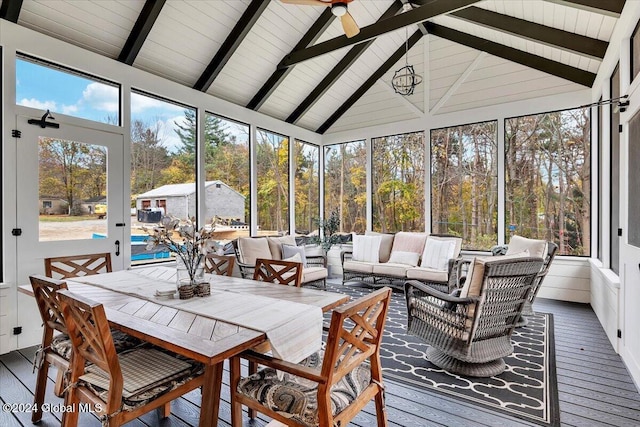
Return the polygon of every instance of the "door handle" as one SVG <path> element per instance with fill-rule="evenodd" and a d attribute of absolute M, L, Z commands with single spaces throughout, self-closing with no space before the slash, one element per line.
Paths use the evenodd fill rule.
<path fill-rule="evenodd" d="M 118 256 L 120 255 L 120 241 L 118 240 L 115 241 L 116 248 L 115 255 Z"/>

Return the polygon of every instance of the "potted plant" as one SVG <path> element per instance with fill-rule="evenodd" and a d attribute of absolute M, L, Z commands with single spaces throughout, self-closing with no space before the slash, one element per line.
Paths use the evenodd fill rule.
<path fill-rule="evenodd" d="M 330 248 L 335 244 L 340 243 L 340 237 L 337 233 L 340 225 L 340 218 L 337 210 L 333 210 L 327 219 L 316 219 L 319 229 L 319 234 L 312 239 L 311 242 L 320 246 L 326 259 Z M 331 277 L 331 266 L 327 265 L 329 277 Z"/>

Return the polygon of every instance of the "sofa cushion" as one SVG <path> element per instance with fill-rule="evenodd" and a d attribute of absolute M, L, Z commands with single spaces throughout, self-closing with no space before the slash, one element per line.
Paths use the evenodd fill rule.
<path fill-rule="evenodd" d="M 304 267 L 303 270 L 303 276 L 302 283 L 307 283 L 327 278 L 328 272 L 326 268 L 322 267 Z"/>
<path fill-rule="evenodd" d="M 350 260 L 344 262 L 343 267 L 343 271 L 351 271 L 371 274 L 373 271 L 373 263 L 363 262 Z"/>
<path fill-rule="evenodd" d="M 301 262 L 305 268 L 307 265 L 307 261 L 304 247 L 285 244 L 283 243 L 281 251 L 283 260 L 298 254 L 301 260 L 297 262 Z"/>
<path fill-rule="evenodd" d="M 282 260 L 283 258 L 281 246 L 284 244 L 289 245 L 296 246 L 295 236 L 290 235 L 278 237 L 272 237 L 270 236 L 266 238 L 267 240 L 271 255 L 270 259 L 278 260 Z"/>
<path fill-rule="evenodd" d="M 408 279 L 414 279 L 422 281 L 446 283 L 448 280 L 448 272 L 425 267 L 412 267 L 407 270 L 406 274 Z"/>
<path fill-rule="evenodd" d="M 238 239 L 238 248 L 241 258 L 240 262 L 251 265 L 255 265 L 256 259 L 260 258 L 267 259 L 271 259 L 272 257 L 270 248 L 266 238 L 260 238 L 242 237 Z"/>
<path fill-rule="evenodd" d="M 422 256 L 421 267 L 425 267 L 442 271 L 447 271 L 449 260 L 456 256 L 456 241 L 452 239 L 441 238 L 434 236 L 429 236 L 426 241 L 425 247 Z"/>
<path fill-rule="evenodd" d="M 427 234 L 423 233 L 413 232 L 399 232 L 395 234 L 392 249 L 392 254 L 394 251 L 413 252 L 418 254 L 422 254 L 425 244 L 427 238 Z"/>
<path fill-rule="evenodd" d="M 547 251 L 547 242 L 544 240 L 532 239 L 526 238 L 519 236 L 515 235 L 511 237 L 506 253 L 506 255 L 510 255 L 522 252 L 528 250 L 529 254 L 528 256 L 539 258 L 545 258 Z"/>
<path fill-rule="evenodd" d="M 406 273 L 410 266 L 406 264 L 393 263 L 387 262 L 389 263 L 375 264 L 373 266 L 373 275 L 381 275 L 402 278 L 406 277 Z"/>
<path fill-rule="evenodd" d="M 407 266 L 413 267 L 417 266 L 419 261 L 419 254 L 413 252 L 397 251 L 393 251 L 388 261 L 389 263 L 404 264 L 409 265 Z"/>
<path fill-rule="evenodd" d="M 365 236 L 381 236 L 381 242 L 379 250 L 379 262 L 383 263 L 388 262 L 390 257 L 394 238 L 393 234 L 380 233 L 371 231 L 365 231 Z"/>
<path fill-rule="evenodd" d="M 354 233 L 353 236 L 353 250 L 352 259 L 355 261 L 378 263 L 379 257 L 379 250 L 382 238 L 379 236 L 370 236 L 358 235 Z"/>

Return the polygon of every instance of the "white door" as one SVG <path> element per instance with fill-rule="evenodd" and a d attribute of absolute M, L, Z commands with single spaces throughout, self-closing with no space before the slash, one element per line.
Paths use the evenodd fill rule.
<path fill-rule="evenodd" d="M 16 237 L 16 275 L 18 284 L 28 283 L 29 274 L 44 274 L 44 257 L 110 252 L 114 271 L 125 267 L 123 252 L 126 225 L 125 217 L 123 174 L 123 135 L 63 123 L 57 128 L 28 124 L 27 118 L 18 115 L 16 127 L 23 134 L 16 140 L 17 188 L 16 205 L 17 231 L 20 235 Z M 38 342 L 41 334 L 35 325 L 41 324 L 38 313 L 31 310 L 36 306 L 23 301 L 26 297 L 18 297 L 18 324 L 22 326 L 23 332 L 18 338 L 18 348 Z"/>

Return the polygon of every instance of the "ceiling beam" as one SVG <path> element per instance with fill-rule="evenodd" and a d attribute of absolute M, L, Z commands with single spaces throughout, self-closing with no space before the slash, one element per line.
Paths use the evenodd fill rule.
<path fill-rule="evenodd" d="M 471 7 L 453 12 L 449 15 L 477 24 L 536 42 L 600 60 L 604 57 L 608 44 L 607 42 L 554 28 L 480 8 L 471 5 Z"/>
<path fill-rule="evenodd" d="M 128 65 L 132 65 L 140 51 L 163 7 L 167 0 L 146 0 L 146 1 L 132 29 L 132 30 L 119 55 L 118 60 Z"/>
<path fill-rule="evenodd" d="M 349 38 L 343 35 L 289 54 L 284 59 L 277 67 L 284 68 L 351 45 L 358 44 L 407 26 L 421 22 L 439 15 L 445 14 L 477 2 L 477 0 L 431 0 L 430 2 L 412 10 L 362 28 L 359 34 L 353 37 Z"/>
<path fill-rule="evenodd" d="M 381 77 L 405 55 L 407 48 L 410 49 L 423 37 L 422 31 L 418 30 L 408 38 L 407 45 L 403 44 L 362 84 L 336 111 L 315 131 L 321 134 L 325 133 L 329 128 L 371 88 Z"/>
<path fill-rule="evenodd" d="M 290 115 L 286 120 L 287 123 L 294 123 L 314 105 L 317 101 L 347 70 L 364 52 L 376 39 L 372 39 L 353 47 L 325 77 Z M 402 10 L 403 4 L 400 0 L 396 0 L 382 15 L 377 22 L 380 22 L 393 16 L 397 13 Z"/>
<path fill-rule="evenodd" d="M 203 92 L 207 91 L 215 79 L 219 74 L 250 31 L 253 26 L 270 3 L 270 0 L 252 0 L 252 1 L 227 37 L 210 63 L 206 68 L 192 88 Z"/>
<path fill-rule="evenodd" d="M 578 8 L 587 11 L 606 15 L 619 18 L 625 3 L 625 0 L 545 0 L 547 1 L 569 7 Z"/>
<path fill-rule="evenodd" d="M 427 31 L 431 34 L 493 55 L 562 78 L 589 87 L 593 85 L 596 75 L 590 72 L 576 68 L 510 47 L 483 39 L 443 26 L 428 22 L 426 25 Z"/>
<path fill-rule="evenodd" d="M 3 0 L 0 6 L 0 18 L 15 23 L 17 23 L 22 6 L 23 0 Z"/>
<path fill-rule="evenodd" d="M 245 107 L 252 110 L 258 110 L 270 95 L 271 95 L 294 67 L 287 68 L 277 68 Z M 303 49 L 314 43 L 329 26 L 335 17 L 331 12 L 330 8 L 326 8 L 320 16 L 308 30 L 291 52 Z"/>

